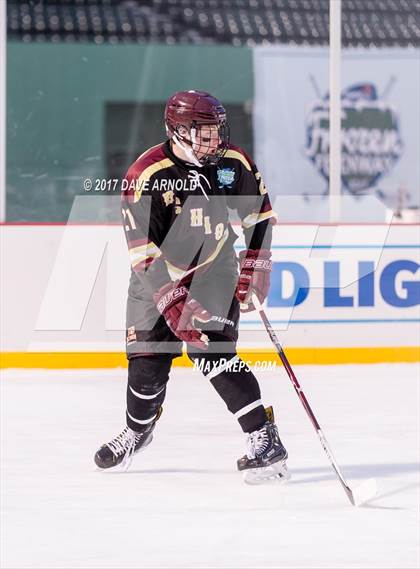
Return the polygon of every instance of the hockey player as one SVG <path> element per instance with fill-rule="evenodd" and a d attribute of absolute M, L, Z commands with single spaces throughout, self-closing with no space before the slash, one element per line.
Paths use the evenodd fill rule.
<path fill-rule="evenodd" d="M 252 160 L 242 149 L 229 143 L 229 129 L 224 108 L 218 100 L 206 92 L 193 90 L 175 93 L 166 103 L 165 122 L 168 140 L 148 150 L 135 161 L 126 174 L 122 199 L 122 213 L 132 267 L 127 306 L 127 343 L 128 373 L 126 427 L 119 435 L 99 449 L 95 456 L 95 464 L 103 470 L 130 461 L 131 455 L 151 443 L 155 426 L 161 414 L 172 360 L 182 353 L 182 342 L 186 343 L 188 356 L 196 362 L 248 436 L 247 453 L 237 462 L 238 470 L 244 470 L 246 482 L 258 482 L 270 478 L 287 478 L 287 453 L 279 438 L 271 408 L 264 409 L 258 382 L 251 370 L 240 360 L 236 352 L 240 311 L 253 310 L 252 293 L 262 302 L 268 294 L 271 268 L 270 251 L 272 228 L 275 217 L 261 176 Z M 241 220 L 247 248 L 239 253 L 239 269 L 233 246 L 236 236 L 229 222 L 228 208 L 236 210 Z"/>

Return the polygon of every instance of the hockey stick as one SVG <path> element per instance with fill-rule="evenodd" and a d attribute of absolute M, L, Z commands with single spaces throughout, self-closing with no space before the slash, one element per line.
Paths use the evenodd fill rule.
<path fill-rule="evenodd" d="M 270 338 L 275 347 L 285 369 L 304 408 L 316 431 L 322 446 L 331 464 L 334 469 L 343 488 L 348 498 L 353 506 L 359 506 L 366 502 L 374 497 L 377 491 L 376 480 L 372 478 L 365 481 L 353 490 L 347 484 L 334 457 L 330 447 L 316 418 L 298 381 L 282 347 L 273 329 L 257 296 L 253 292 L 252 299 L 253 303 L 258 311 Z"/>

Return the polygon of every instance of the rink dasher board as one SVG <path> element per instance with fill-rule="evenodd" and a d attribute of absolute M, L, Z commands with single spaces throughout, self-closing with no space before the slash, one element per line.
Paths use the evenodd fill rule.
<path fill-rule="evenodd" d="M 273 243 L 273 277 L 266 310 L 283 344 L 295 353 L 295 359 L 304 363 L 316 363 L 317 356 L 324 363 L 360 361 L 360 347 L 367 353 L 373 348 L 376 355 L 369 361 L 413 361 L 419 358 L 416 349 L 419 320 L 419 225 L 279 225 L 274 228 Z M 21 354 L 21 362 L 33 352 L 48 353 L 84 353 L 85 362 L 90 352 L 93 363 L 97 355 L 108 353 L 109 361 L 121 361 L 124 350 L 124 327 L 125 305 L 129 268 L 124 234 L 118 225 L 2 225 L 0 229 L 2 265 L 1 291 L 4 302 L 1 318 L 3 365 L 17 361 L 16 354 Z M 240 346 L 245 354 L 265 353 L 269 346 L 262 328 L 254 312 L 241 317 Z M 27 283 L 23 299 L 17 283 Z M 242 238 L 237 240 L 237 250 L 243 246 Z M 28 275 L 32 275 L 29 287 Z"/>

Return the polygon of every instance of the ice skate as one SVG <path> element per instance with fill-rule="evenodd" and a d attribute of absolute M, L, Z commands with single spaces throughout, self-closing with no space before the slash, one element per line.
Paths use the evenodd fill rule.
<path fill-rule="evenodd" d="M 148 429 L 141 433 L 138 433 L 127 427 L 115 438 L 102 446 L 96 453 L 94 457 L 95 464 L 101 469 L 107 469 L 122 464 L 123 469 L 129 469 L 133 455 L 146 447 L 152 441 L 155 422 Z"/>
<path fill-rule="evenodd" d="M 244 481 L 249 484 L 260 484 L 270 482 L 282 482 L 289 479 L 290 475 L 287 469 L 286 462 L 288 455 L 286 450 L 280 440 L 277 427 L 273 422 L 267 421 L 262 428 L 249 434 L 248 439 L 248 447 L 247 454 L 237 461 L 238 470 L 244 471 Z"/>

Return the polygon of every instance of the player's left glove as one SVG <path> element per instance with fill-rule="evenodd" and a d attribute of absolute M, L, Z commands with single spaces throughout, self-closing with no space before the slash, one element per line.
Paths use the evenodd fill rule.
<path fill-rule="evenodd" d="M 270 275 L 272 267 L 271 252 L 265 248 L 259 250 L 250 250 L 239 252 L 240 272 L 235 294 L 241 305 L 241 312 L 249 312 L 255 310 L 251 297 L 254 291 L 262 304 L 268 295 L 270 284 Z"/>

